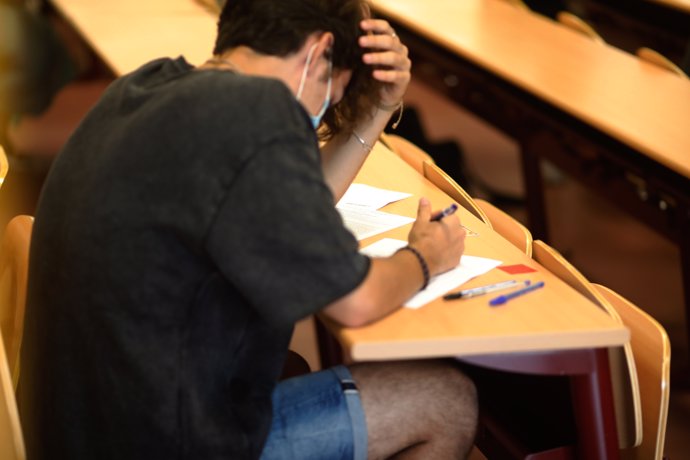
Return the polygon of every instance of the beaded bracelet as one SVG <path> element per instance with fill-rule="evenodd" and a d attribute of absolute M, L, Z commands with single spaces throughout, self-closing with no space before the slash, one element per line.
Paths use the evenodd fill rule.
<path fill-rule="evenodd" d="M 422 270 L 424 281 L 422 286 L 420 290 L 424 290 L 428 286 L 430 279 L 430 275 L 428 266 L 425 259 L 417 249 L 408 245 L 398 250 L 398 252 L 406 250 L 410 252 L 415 255 L 418 260 Z"/>
<path fill-rule="evenodd" d="M 353 130 L 352 134 L 355 138 L 367 152 L 370 152 L 373 148 L 373 146 L 365 141 L 357 132 Z"/>

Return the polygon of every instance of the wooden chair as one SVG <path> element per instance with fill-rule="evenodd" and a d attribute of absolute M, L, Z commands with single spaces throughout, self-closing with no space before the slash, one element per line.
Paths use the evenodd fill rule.
<path fill-rule="evenodd" d="M 529 11 L 530 9 L 528 5 L 521 0 L 503 0 L 504 2 L 512 5 L 521 9 L 523 9 Z"/>
<path fill-rule="evenodd" d="M 567 11 L 561 11 L 557 13 L 556 18 L 558 22 L 575 31 L 595 41 L 596 42 L 604 44 L 605 42 L 603 38 L 587 23 L 579 17 L 574 14 Z"/>
<path fill-rule="evenodd" d="M 0 332 L 0 459 L 7 460 L 22 460 L 26 459 L 25 448 L 17 407 L 14 388 L 10 371 L 7 361 L 2 336 Z"/>
<path fill-rule="evenodd" d="M 1 144 L 0 146 L 0 185 L 1 187 L 7 175 L 9 168 L 8 158 L 5 151 Z"/>
<path fill-rule="evenodd" d="M 489 202 L 479 198 L 475 198 L 474 201 L 479 208 L 483 211 L 490 221 L 492 228 L 498 232 L 502 236 L 530 257 L 532 256 L 532 236 L 530 231 L 518 221 L 511 216 Z"/>
<path fill-rule="evenodd" d="M 221 11 L 221 7 L 220 3 L 216 0 L 195 0 L 206 9 L 213 14 L 218 15 L 219 15 Z"/>
<path fill-rule="evenodd" d="M 5 341 L 4 345 L 7 355 L 7 359 L 15 389 L 17 384 L 19 375 L 19 356 L 22 339 L 27 285 L 30 240 L 33 223 L 33 217 L 25 215 L 15 216 L 8 224 L 0 244 L 0 328 Z"/>
<path fill-rule="evenodd" d="M 653 64 L 670 71 L 684 78 L 690 78 L 683 70 L 665 56 L 654 50 L 646 47 L 637 48 L 636 54 L 640 59 Z"/>
<path fill-rule="evenodd" d="M 398 135 L 382 133 L 379 140 L 387 147 L 401 158 L 421 174 L 423 174 L 423 162 L 435 163 L 432 157 L 426 152 L 410 141 Z"/>
<path fill-rule="evenodd" d="M 669 406 L 671 350 L 669 338 L 663 327 L 652 317 L 623 297 L 606 287 L 594 284 L 594 288 L 614 307 L 631 333 L 631 341 L 639 382 L 641 400 L 643 435 L 641 444 L 635 448 L 625 449 L 620 453 L 623 459 L 651 460 L 662 460 L 663 454 L 667 419 Z"/>
<path fill-rule="evenodd" d="M 624 347 L 609 348 L 609 361 L 619 444 L 620 448 L 634 447 L 640 445 L 642 438 L 642 414 L 638 376 L 631 343 L 627 343 Z M 533 242 L 532 253 L 533 259 L 605 311 L 617 321 L 623 324 L 622 318 L 608 300 L 573 266 L 556 250 L 544 242 L 538 240 Z"/>
<path fill-rule="evenodd" d="M 465 208 L 490 227 L 491 227 L 491 221 L 481 208 L 477 205 L 472 197 L 452 178 L 434 163 L 428 162 L 422 163 L 423 176 L 460 205 Z"/>

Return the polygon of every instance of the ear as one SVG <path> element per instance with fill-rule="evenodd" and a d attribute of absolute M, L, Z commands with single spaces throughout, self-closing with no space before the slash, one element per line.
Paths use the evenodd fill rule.
<path fill-rule="evenodd" d="M 334 41 L 334 35 L 330 32 L 324 32 L 322 33 L 316 32 L 309 37 L 305 43 L 304 49 L 306 49 L 305 60 L 309 50 L 313 45 L 314 49 L 310 66 L 310 70 L 314 69 L 321 61 L 321 59 L 325 54 L 329 53 Z"/>

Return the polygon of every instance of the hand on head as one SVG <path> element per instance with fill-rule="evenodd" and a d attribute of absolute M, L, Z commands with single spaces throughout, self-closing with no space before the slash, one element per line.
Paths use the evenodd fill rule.
<path fill-rule="evenodd" d="M 359 26 L 367 33 L 359 38 L 359 45 L 366 49 L 362 59 L 366 64 L 374 66 L 372 75 L 374 79 L 384 83 L 381 94 L 381 108 L 393 111 L 402 100 L 411 77 L 410 71 L 412 63 L 408 57 L 408 49 L 400 40 L 391 26 L 387 21 L 379 19 L 364 19 Z"/>

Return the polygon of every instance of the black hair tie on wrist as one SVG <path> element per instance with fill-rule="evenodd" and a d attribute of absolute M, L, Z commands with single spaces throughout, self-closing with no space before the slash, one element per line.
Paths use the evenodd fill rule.
<path fill-rule="evenodd" d="M 426 261 L 419 251 L 415 248 L 408 245 L 398 250 L 399 251 L 407 250 L 414 254 L 418 260 L 422 270 L 424 280 L 423 285 L 420 290 L 424 290 L 428 286 L 430 279 L 430 275 L 428 266 Z"/>

